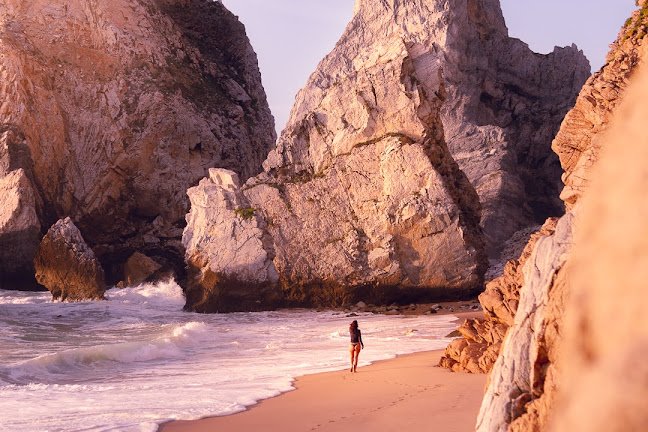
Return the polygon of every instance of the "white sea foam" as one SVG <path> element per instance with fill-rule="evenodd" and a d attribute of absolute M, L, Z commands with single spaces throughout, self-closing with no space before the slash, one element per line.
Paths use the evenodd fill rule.
<path fill-rule="evenodd" d="M 151 341 L 146 340 L 93 346 L 70 349 L 55 353 L 42 355 L 35 358 L 19 362 L 4 369 L 3 374 L 10 378 L 10 382 L 14 384 L 27 384 L 34 381 L 43 382 L 57 382 L 68 379 L 69 374 L 79 370 L 103 366 L 113 367 L 105 364 L 110 362 L 125 363 L 145 362 L 155 360 L 180 358 L 187 354 L 186 348 L 200 344 L 210 337 L 211 332 L 207 324 L 198 322 L 190 322 L 173 329 L 170 335 L 157 338 Z"/>
<path fill-rule="evenodd" d="M 160 422 L 170 419 L 191 419 L 240 411 L 262 399 L 290 390 L 295 376 L 346 368 L 349 318 L 337 312 L 296 311 L 205 315 L 181 312 L 184 301 L 180 288 L 173 281 L 154 285 L 146 284 L 133 288 L 107 291 L 108 302 L 56 303 L 49 301 L 49 293 L 16 293 L 0 291 L 0 345 L 3 349 L 0 361 L 0 431 L 154 431 Z M 360 357 L 361 365 L 405 353 L 442 348 L 450 341 L 444 337 L 456 326 L 452 316 L 409 317 L 361 314 L 358 318 L 366 347 Z"/>

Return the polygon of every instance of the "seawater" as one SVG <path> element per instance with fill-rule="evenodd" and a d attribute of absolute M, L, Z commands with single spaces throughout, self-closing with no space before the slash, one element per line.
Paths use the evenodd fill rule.
<path fill-rule="evenodd" d="M 180 287 L 172 281 L 124 289 L 112 289 L 107 292 L 108 301 L 72 303 L 52 302 L 50 294 L 0 291 L 0 431 L 22 432 L 49 431 L 156 431 L 160 423 L 173 419 L 190 419 L 235 413 L 263 399 L 291 390 L 294 378 L 306 374 L 345 369 L 348 365 L 348 326 L 352 319 L 358 319 L 366 348 L 360 355 L 360 366 L 401 354 L 444 348 L 451 340 L 444 337 L 457 326 L 454 316 L 392 316 L 363 314 L 351 319 L 338 311 L 318 312 L 306 310 L 206 315 L 182 312 L 184 298 Z"/>

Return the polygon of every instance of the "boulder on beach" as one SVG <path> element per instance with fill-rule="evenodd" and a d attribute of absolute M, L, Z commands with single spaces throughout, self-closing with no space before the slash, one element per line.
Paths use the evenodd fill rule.
<path fill-rule="evenodd" d="M 42 240 L 36 252 L 34 263 L 37 281 L 51 292 L 54 299 L 73 301 L 79 301 L 97 299 L 103 299 L 106 286 L 104 272 L 93 251 L 85 242 L 79 230 L 69 217 L 59 221 L 51 227 Z"/>
<path fill-rule="evenodd" d="M 136 252 L 131 255 L 124 265 L 124 286 L 134 286 L 145 282 L 150 278 L 156 275 L 156 274 L 162 267 L 162 265 L 153 259 L 144 254 L 139 252 Z"/>

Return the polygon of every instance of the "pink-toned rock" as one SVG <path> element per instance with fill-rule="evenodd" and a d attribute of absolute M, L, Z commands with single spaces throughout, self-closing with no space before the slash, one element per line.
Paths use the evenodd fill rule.
<path fill-rule="evenodd" d="M 51 292 L 54 299 L 73 301 L 79 301 L 103 298 L 106 287 L 104 272 L 95 255 L 85 242 L 79 230 L 69 217 L 59 221 L 50 228 L 38 247 L 34 261 L 36 272 L 36 279 Z"/>
<path fill-rule="evenodd" d="M 571 211 L 558 222 L 554 235 L 540 239 L 524 268 L 524 281 L 517 311 L 492 372 L 477 424 L 478 432 L 509 431 L 611 431 L 644 430 L 648 421 L 645 405 L 648 371 L 640 359 L 648 353 L 642 342 L 648 337 L 648 328 L 642 306 L 646 302 L 645 285 L 647 264 L 641 251 L 647 248 L 645 222 L 648 212 L 643 199 L 647 185 L 646 154 L 645 101 L 648 96 L 648 80 L 645 69 L 648 10 L 645 5 L 624 26 L 608 57 L 608 64 L 586 84 L 573 111 L 568 115 L 554 144 L 565 168 L 566 188 L 562 195 Z M 603 309 L 613 311 L 614 319 L 602 319 L 600 313 Z M 642 84 L 633 84 L 634 76 L 641 76 Z"/>
<path fill-rule="evenodd" d="M 34 279 L 33 256 L 39 244 L 41 235 L 41 226 L 37 212 L 37 199 L 38 195 L 34 190 L 29 151 L 25 143 L 24 137 L 15 128 L 6 126 L 0 127 L 0 289 L 39 289 Z"/>
<path fill-rule="evenodd" d="M 189 203 L 185 190 L 197 184 L 211 166 L 226 167 L 238 172 L 244 179 L 261 171 L 261 163 L 275 141 L 274 125 L 263 88 L 256 58 L 241 22 L 220 3 L 207 0 L 104 0 L 92 1 L 9 0 L 0 2 L 0 72 L 2 83 L 0 90 L 0 125 L 9 125 L 22 136 L 29 155 L 22 166 L 33 181 L 39 222 L 46 226 L 68 214 L 74 220 L 111 274 L 134 250 L 145 251 L 153 247 L 175 257 L 176 264 L 183 264 L 180 240 Z M 115 283 L 124 275 L 110 274 Z M 27 197 L 23 207 L 30 206 Z M 33 251 L 27 262 L 33 262 Z"/>
<path fill-rule="evenodd" d="M 607 63 L 586 82 L 573 109 L 567 114 L 558 134 L 552 144 L 552 149 L 559 155 L 564 172 L 563 181 L 565 185 L 561 197 L 568 209 L 572 208 L 591 182 L 591 169 L 599 158 L 602 142 L 614 112 L 624 95 L 631 75 L 644 56 L 646 48 L 641 36 L 646 30 L 645 18 L 635 14 L 633 18 L 625 25 L 607 57 Z"/>
<path fill-rule="evenodd" d="M 600 162 L 593 170 L 590 190 L 582 197 L 582 213 L 576 232 L 576 240 L 569 266 L 569 280 L 570 296 L 565 316 L 563 351 L 557 365 L 560 370 L 560 403 L 554 407 L 556 411 L 553 432 L 582 431 L 601 432 L 644 431 L 648 429 L 648 316 L 646 312 L 648 271 L 648 201 L 645 194 L 648 189 L 648 104 L 648 70 L 643 62 L 631 80 L 626 96 L 616 111 L 608 133 L 603 141 Z M 608 311 L 607 316 L 601 316 L 602 309 Z"/>
<path fill-rule="evenodd" d="M 467 372 L 486 373 L 490 372 L 499 353 L 500 348 L 508 329 L 514 322 L 514 318 L 518 308 L 520 296 L 520 290 L 525 283 L 524 275 L 521 270 L 531 255 L 538 240 L 554 233 L 557 219 L 551 217 L 537 233 L 533 234 L 519 258 L 508 262 L 505 267 L 503 275 L 488 283 L 484 292 L 478 296 L 485 315 L 485 320 L 466 320 L 458 329 L 465 339 L 482 346 L 482 350 L 468 349 L 468 345 L 455 344 L 452 348 L 448 347 L 439 364 L 443 367 L 448 367 L 457 372 Z M 458 346 L 463 346 L 466 351 L 457 350 Z M 477 357 L 470 358 L 471 354 Z"/>
<path fill-rule="evenodd" d="M 363 299 L 377 304 L 473 295 L 482 289 L 488 255 L 498 256 L 505 241 L 514 233 L 544 220 L 546 215 L 564 212 L 558 196 L 560 174 L 557 157 L 550 152 L 550 141 L 589 73 L 589 64 L 577 47 L 557 48 L 547 56 L 533 53 L 524 42 L 509 37 L 498 0 L 417 0 L 407 1 L 357 0 L 353 18 L 335 48 L 321 62 L 297 96 L 289 122 L 263 164 L 264 172 L 248 180 L 238 192 L 260 222 L 240 227 L 251 232 L 232 236 L 252 239 L 262 227 L 263 247 L 279 276 L 277 284 L 289 304 L 303 306 L 332 306 Z M 191 225 L 198 220 L 191 217 L 184 235 L 188 259 L 197 262 L 200 269 L 224 267 L 233 280 L 248 280 L 261 261 L 255 260 L 245 267 L 237 260 L 228 265 L 229 251 L 211 247 L 208 236 L 195 243 L 191 232 L 216 230 Z M 225 191 L 209 187 L 216 202 Z M 229 209 L 227 220 L 233 220 L 235 209 Z M 265 262 L 257 277 L 264 277 Z"/>

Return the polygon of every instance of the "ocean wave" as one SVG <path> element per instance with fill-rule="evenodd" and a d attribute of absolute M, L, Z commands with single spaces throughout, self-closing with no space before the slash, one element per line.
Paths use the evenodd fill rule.
<path fill-rule="evenodd" d="M 176 311 L 182 309 L 185 303 L 185 299 L 181 288 L 172 278 L 171 280 L 154 283 L 146 283 L 130 288 L 115 288 L 111 289 L 106 292 L 106 298 L 113 302 L 136 305 L 142 305 L 158 309 L 168 309 Z"/>
<path fill-rule="evenodd" d="M 120 363 L 124 364 L 145 362 L 159 360 L 176 359 L 190 354 L 190 348 L 200 345 L 211 338 L 212 332 L 207 324 L 199 322 L 190 322 L 183 325 L 174 327 L 167 335 L 148 341 L 137 341 L 84 347 L 71 349 L 55 353 L 43 355 L 16 363 L 7 367 L 0 368 L 0 385 L 3 381 L 8 384 L 54 383 L 70 375 L 84 369 L 93 370 L 103 365 L 110 367 L 110 363 Z"/>

